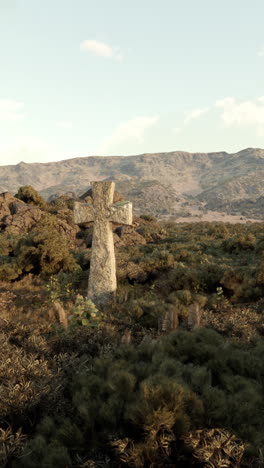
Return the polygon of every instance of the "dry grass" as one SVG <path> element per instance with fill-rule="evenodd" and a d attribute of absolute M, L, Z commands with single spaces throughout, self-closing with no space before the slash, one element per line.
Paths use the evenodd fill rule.
<path fill-rule="evenodd" d="M 9 427 L 5 430 L 0 428 L 0 466 L 4 468 L 8 465 L 9 460 L 14 456 L 19 456 L 23 449 L 25 443 L 28 438 L 23 434 L 21 429 L 19 429 L 15 432 L 11 429 L 13 428 Z"/>
<path fill-rule="evenodd" d="M 256 312 L 255 308 L 251 307 L 223 307 L 222 309 L 220 304 L 216 310 L 207 310 L 204 312 L 203 323 L 206 326 L 214 329 L 218 332 L 232 338 L 236 338 L 248 342 L 253 338 L 264 334 L 264 321 L 263 312 Z"/>
<path fill-rule="evenodd" d="M 19 281 L 13 283 L 0 281 L 0 318 L 8 320 L 15 319 L 19 321 L 24 321 L 35 320 L 37 315 L 38 319 L 48 319 L 49 301 L 46 287 L 45 286 L 45 282 L 39 278 L 29 274 Z"/>

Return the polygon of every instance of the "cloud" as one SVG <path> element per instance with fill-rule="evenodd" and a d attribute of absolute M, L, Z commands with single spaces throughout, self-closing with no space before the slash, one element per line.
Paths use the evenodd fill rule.
<path fill-rule="evenodd" d="M 226 97 L 217 101 L 212 105 L 205 108 L 196 108 L 185 112 L 185 117 L 183 123 L 184 126 L 188 125 L 191 121 L 199 118 L 203 115 L 216 109 L 220 110 L 220 119 L 226 127 L 236 126 L 237 128 L 246 127 L 255 127 L 257 134 L 263 136 L 264 134 L 264 95 L 257 98 L 249 100 L 239 100 L 233 97 Z M 176 127 L 171 131 L 176 134 L 183 130 L 183 127 Z"/>
<path fill-rule="evenodd" d="M 68 121 L 58 121 L 57 123 L 56 121 L 56 126 L 60 128 L 69 129 L 71 129 L 73 125 L 72 126 L 72 122 Z"/>
<path fill-rule="evenodd" d="M 185 126 L 189 124 L 192 120 L 196 120 L 197 119 L 203 115 L 211 110 L 210 106 L 205 108 L 195 108 L 184 112 L 185 117 L 183 121 L 183 126 Z M 175 134 L 179 134 L 183 129 L 183 127 L 177 127 L 179 126 L 172 128 L 172 132 Z"/>
<path fill-rule="evenodd" d="M 80 46 L 80 50 L 85 51 L 91 52 L 96 55 L 99 56 L 107 58 L 112 58 L 119 61 L 122 61 L 124 57 L 120 50 L 121 49 L 117 47 L 115 48 L 108 44 L 103 42 L 101 42 L 94 40 L 85 40 L 81 42 Z"/>
<path fill-rule="evenodd" d="M 264 128 L 264 96 L 251 100 L 239 101 L 232 97 L 227 97 L 221 100 L 216 101 L 215 106 L 221 110 L 221 119 L 226 126 L 248 127 L 251 126 L 256 127 L 258 133 L 263 134 Z"/>
<path fill-rule="evenodd" d="M 117 126 L 110 137 L 106 138 L 100 147 L 97 153 L 106 153 L 113 148 L 118 147 L 119 145 L 137 142 L 141 143 L 144 139 L 144 135 L 145 131 L 152 127 L 158 122 L 159 118 L 158 116 L 140 116 L 122 123 Z"/>
<path fill-rule="evenodd" d="M 259 49 L 257 55 L 260 57 L 264 57 L 264 45 L 262 45 Z"/>
<path fill-rule="evenodd" d="M 185 116 L 184 123 L 185 125 L 198 118 L 208 112 L 211 109 L 208 107 L 204 108 L 198 108 L 190 110 L 185 112 Z"/>
<path fill-rule="evenodd" d="M 24 105 L 24 103 L 19 101 L 11 100 L 0 100 L 0 121 L 16 121 L 23 120 L 24 118 L 24 114 L 21 114 L 21 110 L 23 109 Z"/>

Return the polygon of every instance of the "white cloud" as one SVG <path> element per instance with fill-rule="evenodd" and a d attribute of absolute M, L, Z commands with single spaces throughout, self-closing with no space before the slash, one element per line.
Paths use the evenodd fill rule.
<path fill-rule="evenodd" d="M 103 143 L 97 151 L 98 153 L 102 154 L 106 153 L 110 150 L 124 143 L 143 142 L 144 136 L 145 131 L 153 126 L 158 122 L 159 118 L 158 116 L 141 116 L 119 124 L 110 137 L 106 138 Z"/>
<path fill-rule="evenodd" d="M 60 128 L 69 129 L 73 128 L 72 127 L 72 122 L 68 121 L 58 121 L 57 123 L 56 121 L 56 126 Z"/>
<path fill-rule="evenodd" d="M 264 57 L 264 45 L 262 45 L 258 51 L 257 55 L 260 57 Z"/>
<path fill-rule="evenodd" d="M 208 107 L 204 108 L 199 108 L 193 109 L 189 111 L 186 111 L 185 114 L 184 124 L 186 125 L 187 124 L 191 121 L 198 118 L 208 112 L 211 109 Z"/>
<path fill-rule="evenodd" d="M 205 108 L 195 108 L 184 112 L 185 117 L 183 121 L 183 124 L 184 126 L 189 124 L 192 120 L 196 120 L 197 119 L 203 115 L 211 110 L 210 106 Z M 178 134 L 184 129 L 181 127 L 176 127 L 172 129 L 172 132 L 176 134 Z"/>
<path fill-rule="evenodd" d="M 0 100 L 0 121 L 15 121 L 24 120 L 24 115 L 20 113 L 24 106 L 24 103 L 19 101 L 11 100 Z"/>
<path fill-rule="evenodd" d="M 120 50 L 120 48 L 116 47 L 115 48 L 108 44 L 103 42 L 101 42 L 94 40 L 85 40 L 81 42 L 80 46 L 80 50 L 85 51 L 91 52 L 98 56 L 101 56 L 107 58 L 112 58 L 119 61 L 122 61 L 124 57 Z"/>
<path fill-rule="evenodd" d="M 222 110 L 221 117 L 223 123 L 227 126 L 247 127 L 251 126 L 255 127 L 258 133 L 262 134 L 264 130 L 264 96 L 259 97 L 259 98 L 251 100 L 239 101 L 232 97 L 227 97 L 221 100 L 216 101 L 215 106 Z"/>

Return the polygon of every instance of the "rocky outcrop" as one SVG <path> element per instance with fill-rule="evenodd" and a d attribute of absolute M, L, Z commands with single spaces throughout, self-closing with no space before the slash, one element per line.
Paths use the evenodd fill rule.
<path fill-rule="evenodd" d="M 4 193 L 0 194 L 0 229 L 11 234 L 22 235 L 28 233 L 37 222 L 42 218 L 43 212 L 40 208 L 32 205 L 27 205 L 27 204 L 11 195 L 8 191 Z"/>
<path fill-rule="evenodd" d="M 132 225 L 133 226 L 120 226 L 116 228 L 114 232 L 116 235 L 114 236 L 115 246 L 120 247 L 120 246 L 141 245 L 145 245 L 146 241 L 144 237 L 135 230 L 136 226 Z"/>
<path fill-rule="evenodd" d="M 18 199 L 8 192 L 0 193 L 0 231 L 15 235 L 23 235 L 29 233 L 34 227 L 46 212 L 40 208 L 34 205 L 28 204 Z M 79 229 L 74 223 L 72 210 L 66 209 L 64 210 L 59 210 L 56 215 L 58 225 L 60 232 L 64 233 L 69 240 L 74 240 Z"/>
<path fill-rule="evenodd" d="M 138 214 L 151 214 L 160 218 L 172 216 L 177 219 L 187 217 L 193 214 L 199 222 L 199 215 L 205 210 L 223 211 L 227 213 L 234 210 L 240 217 L 241 211 L 236 207 L 231 206 L 233 201 L 239 202 L 246 199 L 255 203 L 257 199 L 264 196 L 264 149 L 249 148 L 237 153 L 229 154 L 225 152 L 211 153 L 191 153 L 178 151 L 167 153 L 144 154 L 135 156 L 88 157 L 76 158 L 63 161 L 41 164 L 36 163 L 30 164 L 21 163 L 14 166 L 0 166 L 0 191 L 16 191 L 21 185 L 30 184 L 48 200 L 50 196 L 68 193 L 70 197 L 74 197 L 74 193 L 79 195 L 90 187 L 92 181 L 110 180 L 115 181 L 117 190 L 122 193 L 125 199 L 133 201 L 133 213 Z M 252 213 L 257 219 L 264 219 L 257 207 L 247 208 L 247 218 Z M 89 201 L 90 194 L 86 193 L 83 198 Z"/>
<path fill-rule="evenodd" d="M 75 240 L 76 236 L 79 231 L 79 227 L 74 223 L 73 214 L 72 210 L 68 209 L 63 209 L 65 210 L 59 210 L 56 215 L 59 228 L 60 232 L 63 232 L 66 236 L 66 237 L 72 241 Z"/>

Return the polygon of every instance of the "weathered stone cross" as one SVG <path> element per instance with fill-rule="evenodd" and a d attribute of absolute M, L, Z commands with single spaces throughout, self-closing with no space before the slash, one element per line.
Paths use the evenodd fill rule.
<path fill-rule="evenodd" d="M 132 225 L 132 203 L 129 202 L 113 203 L 115 183 L 103 181 L 91 183 L 93 199 L 93 204 L 75 202 L 74 209 L 74 220 L 76 224 L 94 222 L 93 238 L 92 243 L 92 253 L 90 267 L 90 272 L 88 286 L 88 297 L 97 305 L 102 305 L 107 303 L 116 290 L 117 285 L 116 276 L 116 267 L 114 247 L 112 227 L 112 223 Z"/>

